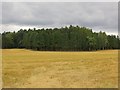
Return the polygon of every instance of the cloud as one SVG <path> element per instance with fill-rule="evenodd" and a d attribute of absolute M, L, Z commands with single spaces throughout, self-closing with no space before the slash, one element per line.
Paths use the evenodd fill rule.
<path fill-rule="evenodd" d="M 2 12 L 3 17 L 2 15 L 3 24 L 4 26 L 10 24 L 8 25 L 24 26 L 45 27 L 59 27 L 67 25 L 75 25 L 84 26 L 92 28 L 96 30 L 100 30 L 102 29 L 106 31 L 107 32 L 117 32 L 117 28 L 118 24 L 117 19 L 118 21 L 118 3 L 116 2 L 106 2 L 101 3 L 97 2 L 90 2 L 86 3 L 78 2 L 80 3 L 74 2 L 25 2 L 4 2 L 2 6 L 3 14 Z"/>

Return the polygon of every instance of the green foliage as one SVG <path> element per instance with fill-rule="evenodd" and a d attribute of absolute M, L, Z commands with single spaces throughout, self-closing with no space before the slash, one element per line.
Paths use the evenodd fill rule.
<path fill-rule="evenodd" d="M 88 44 L 89 50 L 93 50 L 96 49 L 96 39 L 93 37 L 91 37 L 87 36 L 88 42 Z"/>
<path fill-rule="evenodd" d="M 84 27 L 74 26 L 70 25 L 69 27 L 49 29 L 38 29 L 38 31 L 35 27 L 34 29 L 22 30 L 22 29 L 17 32 L 6 32 L 2 33 L 2 48 L 24 48 L 37 50 L 58 51 L 75 51 L 90 50 L 88 51 L 95 50 L 114 49 L 116 49 L 120 48 L 119 43 L 120 43 L 120 39 L 117 35 L 117 37 L 114 35 L 109 35 L 107 36 L 105 32 L 93 33 L 91 29 Z"/>

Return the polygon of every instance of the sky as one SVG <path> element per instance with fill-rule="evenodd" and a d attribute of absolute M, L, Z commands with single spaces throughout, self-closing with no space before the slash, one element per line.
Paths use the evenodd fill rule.
<path fill-rule="evenodd" d="M 1 21 L 2 19 L 2 25 L 1 24 L 0 27 L 2 26 L 2 30 L 0 32 L 9 31 L 17 31 L 21 29 L 36 28 L 47 28 L 62 27 L 72 25 L 77 26 L 75 25 L 84 26 L 90 28 L 94 31 L 96 32 L 103 31 L 107 33 L 108 34 L 113 34 L 117 35 L 118 33 L 118 3 L 116 2 L 3 2 L 2 5 L 2 18 L 0 18 Z"/>

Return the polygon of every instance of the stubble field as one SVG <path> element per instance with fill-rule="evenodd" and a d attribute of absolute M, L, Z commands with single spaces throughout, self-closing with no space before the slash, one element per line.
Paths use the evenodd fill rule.
<path fill-rule="evenodd" d="M 2 74 L 3 72 L 3 87 L 10 88 L 117 88 L 118 86 L 118 50 L 110 50 L 86 52 L 56 52 L 50 51 L 52 52 L 46 51 L 35 51 L 23 49 L 3 49 L 2 51 L 3 69 Z"/>

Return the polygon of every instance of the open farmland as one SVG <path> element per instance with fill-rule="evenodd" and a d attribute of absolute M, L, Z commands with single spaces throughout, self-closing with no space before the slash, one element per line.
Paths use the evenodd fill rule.
<path fill-rule="evenodd" d="M 82 52 L 56 52 L 50 51 L 52 52 L 46 51 L 35 51 L 23 49 L 4 49 L 2 50 L 3 56 L 3 87 L 8 87 L 13 88 L 17 87 L 38 88 L 114 88 L 118 87 L 118 50 L 106 50 L 102 51 Z"/>

